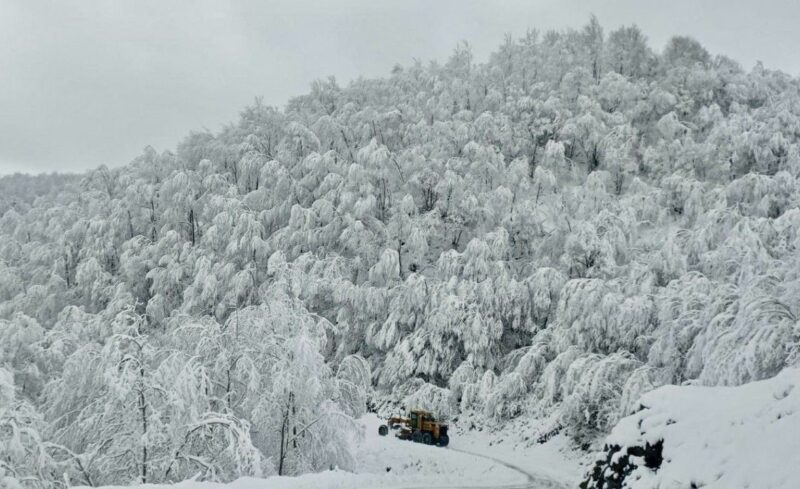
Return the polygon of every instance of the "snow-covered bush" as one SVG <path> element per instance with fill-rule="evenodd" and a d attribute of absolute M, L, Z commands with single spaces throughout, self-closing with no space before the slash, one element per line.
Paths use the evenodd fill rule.
<path fill-rule="evenodd" d="M 631 374 L 640 364 L 630 354 L 622 353 L 603 357 L 596 355 L 583 355 L 572 361 L 559 384 L 559 398 L 563 400 L 559 410 L 561 414 L 560 420 L 570 437 L 580 445 L 587 446 L 600 435 L 608 431 L 620 417 L 620 404 L 623 387 Z"/>
<path fill-rule="evenodd" d="M 46 426 L 41 416 L 29 402 L 18 395 L 12 373 L 0 366 L 0 487 L 44 489 L 62 487 L 63 480 L 62 475 L 81 477 L 85 474 L 77 474 L 81 463 L 71 452 L 44 439 L 44 430 Z M 83 482 L 91 483 L 90 479 L 82 478 Z"/>
<path fill-rule="evenodd" d="M 441 420 L 445 421 L 452 417 L 456 412 L 449 389 L 438 387 L 429 383 L 419 382 L 413 382 L 413 392 L 409 393 L 402 399 L 402 403 L 407 410 L 416 409 L 421 409 L 429 411 L 436 414 Z"/>

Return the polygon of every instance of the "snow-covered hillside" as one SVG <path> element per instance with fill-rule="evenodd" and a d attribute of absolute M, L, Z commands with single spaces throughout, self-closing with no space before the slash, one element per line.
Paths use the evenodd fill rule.
<path fill-rule="evenodd" d="M 476 62 L 467 44 L 459 45 L 447 61 L 396 67 L 386 77 L 341 84 L 323 79 L 279 110 L 256 101 L 219 132 L 192 132 L 170 152 L 148 148 L 128 165 L 91 171 L 70 179 L 0 178 L 0 474 L 32 489 L 53 489 L 72 484 L 175 483 L 196 475 L 212 482 L 357 468 L 358 420 L 368 409 L 427 407 L 443 418 L 473 420 L 478 427 L 518 426 L 530 443 L 558 438 L 583 449 L 596 449 L 619 420 L 637 411 L 640 396 L 663 385 L 735 386 L 773 377 L 800 359 L 800 80 L 759 65 L 747 69 L 685 37 L 675 37 L 656 53 L 636 26 L 605 32 L 595 18 L 582 28 L 507 39 L 485 62 Z"/>
<path fill-rule="evenodd" d="M 624 480 L 624 487 L 632 489 L 674 489 L 692 487 L 712 489 L 755 488 L 768 489 L 793 489 L 799 486 L 797 471 L 800 466 L 800 369 L 794 368 L 785 370 L 772 379 L 731 387 L 664 386 L 642 397 L 640 411 L 622 420 L 614 429 L 606 441 L 611 450 L 603 454 L 595 470 L 594 481 L 605 480 L 608 484 L 597 487 L 613 487 Z M 653 463 L 647 463 L 642 447 L 659 447 L 652 451 Z"/>

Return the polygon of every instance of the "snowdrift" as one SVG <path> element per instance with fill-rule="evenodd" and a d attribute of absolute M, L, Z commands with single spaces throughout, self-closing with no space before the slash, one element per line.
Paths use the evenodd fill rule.
<path fill-rule="evenodd" d="M 788 368 L 774 378 L 733 387 L 665 386 L 643 396 L 640 401 L 642 410 L 620 421 L 607 439 L 606 449 L 582 487 L 597 488 L 663 489 L 682 488 L 727 489 L 751 488 L 766 489 L 795 489 L 800 486 L 797 471 L 800 463 L 800 368 Z"/>

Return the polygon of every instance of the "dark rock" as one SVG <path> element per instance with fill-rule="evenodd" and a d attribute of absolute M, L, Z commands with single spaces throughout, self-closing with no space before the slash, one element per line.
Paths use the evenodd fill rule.
<path fill-rule="evenodd" d="M 658 470 L 663 462 L 663 440 L 659 441 L 653 444 L 646 443 L 644 447 L 639 446 L 627 447 L 624 454 L 612 463 L 612 458 L 623 449 L 619 445 L 604 446 L 605 456 L 597 460 L 585 479 L 580 485 L 580 489 L 621 489 L 626 478 L 637 466 L 631 459 L 643 459 L 645 467 L 654 470 Z"/>

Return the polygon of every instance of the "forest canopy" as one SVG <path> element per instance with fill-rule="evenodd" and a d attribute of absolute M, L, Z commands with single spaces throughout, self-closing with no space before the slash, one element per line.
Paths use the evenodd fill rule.
<path fill-rule="evenodd" d="M 800 360 L 800 208 L 800 80 L 759 65 L 747 70 L 725 56 L 711 54 L 692 38 L 676 37 L 657 53 L 635 25 L 606 32 L 594 18 L 582 28 L 509 37 L 484 63 L 475 62 L 468 44 L 460 44 L 445 63 L 397 65 L 389 76 L 341 85 L 333 78 L 318 81 L 280 110 L 256 101 L 223 130 L 192 132 L 171 152 L 148 148 L 127 166 L 97 169 L 78 176 L 4 177 L 0 179 L 0 484 L 30 488 L 62 487 L 66 480 L 85 485 L 179 481 L 193 476 L 224 481 L 245 475 L 290 474 L 351 466 L 357 420 L 377 398 L 426 405 L 443 414 L 480 413 L 499 423 L 522 415 L 543 420 L 538 437 L 562 429 L 580 446 L 589 447 L 635 409 L 640 395 L 664 384 L 736 385 L 772 376 Z"/>

